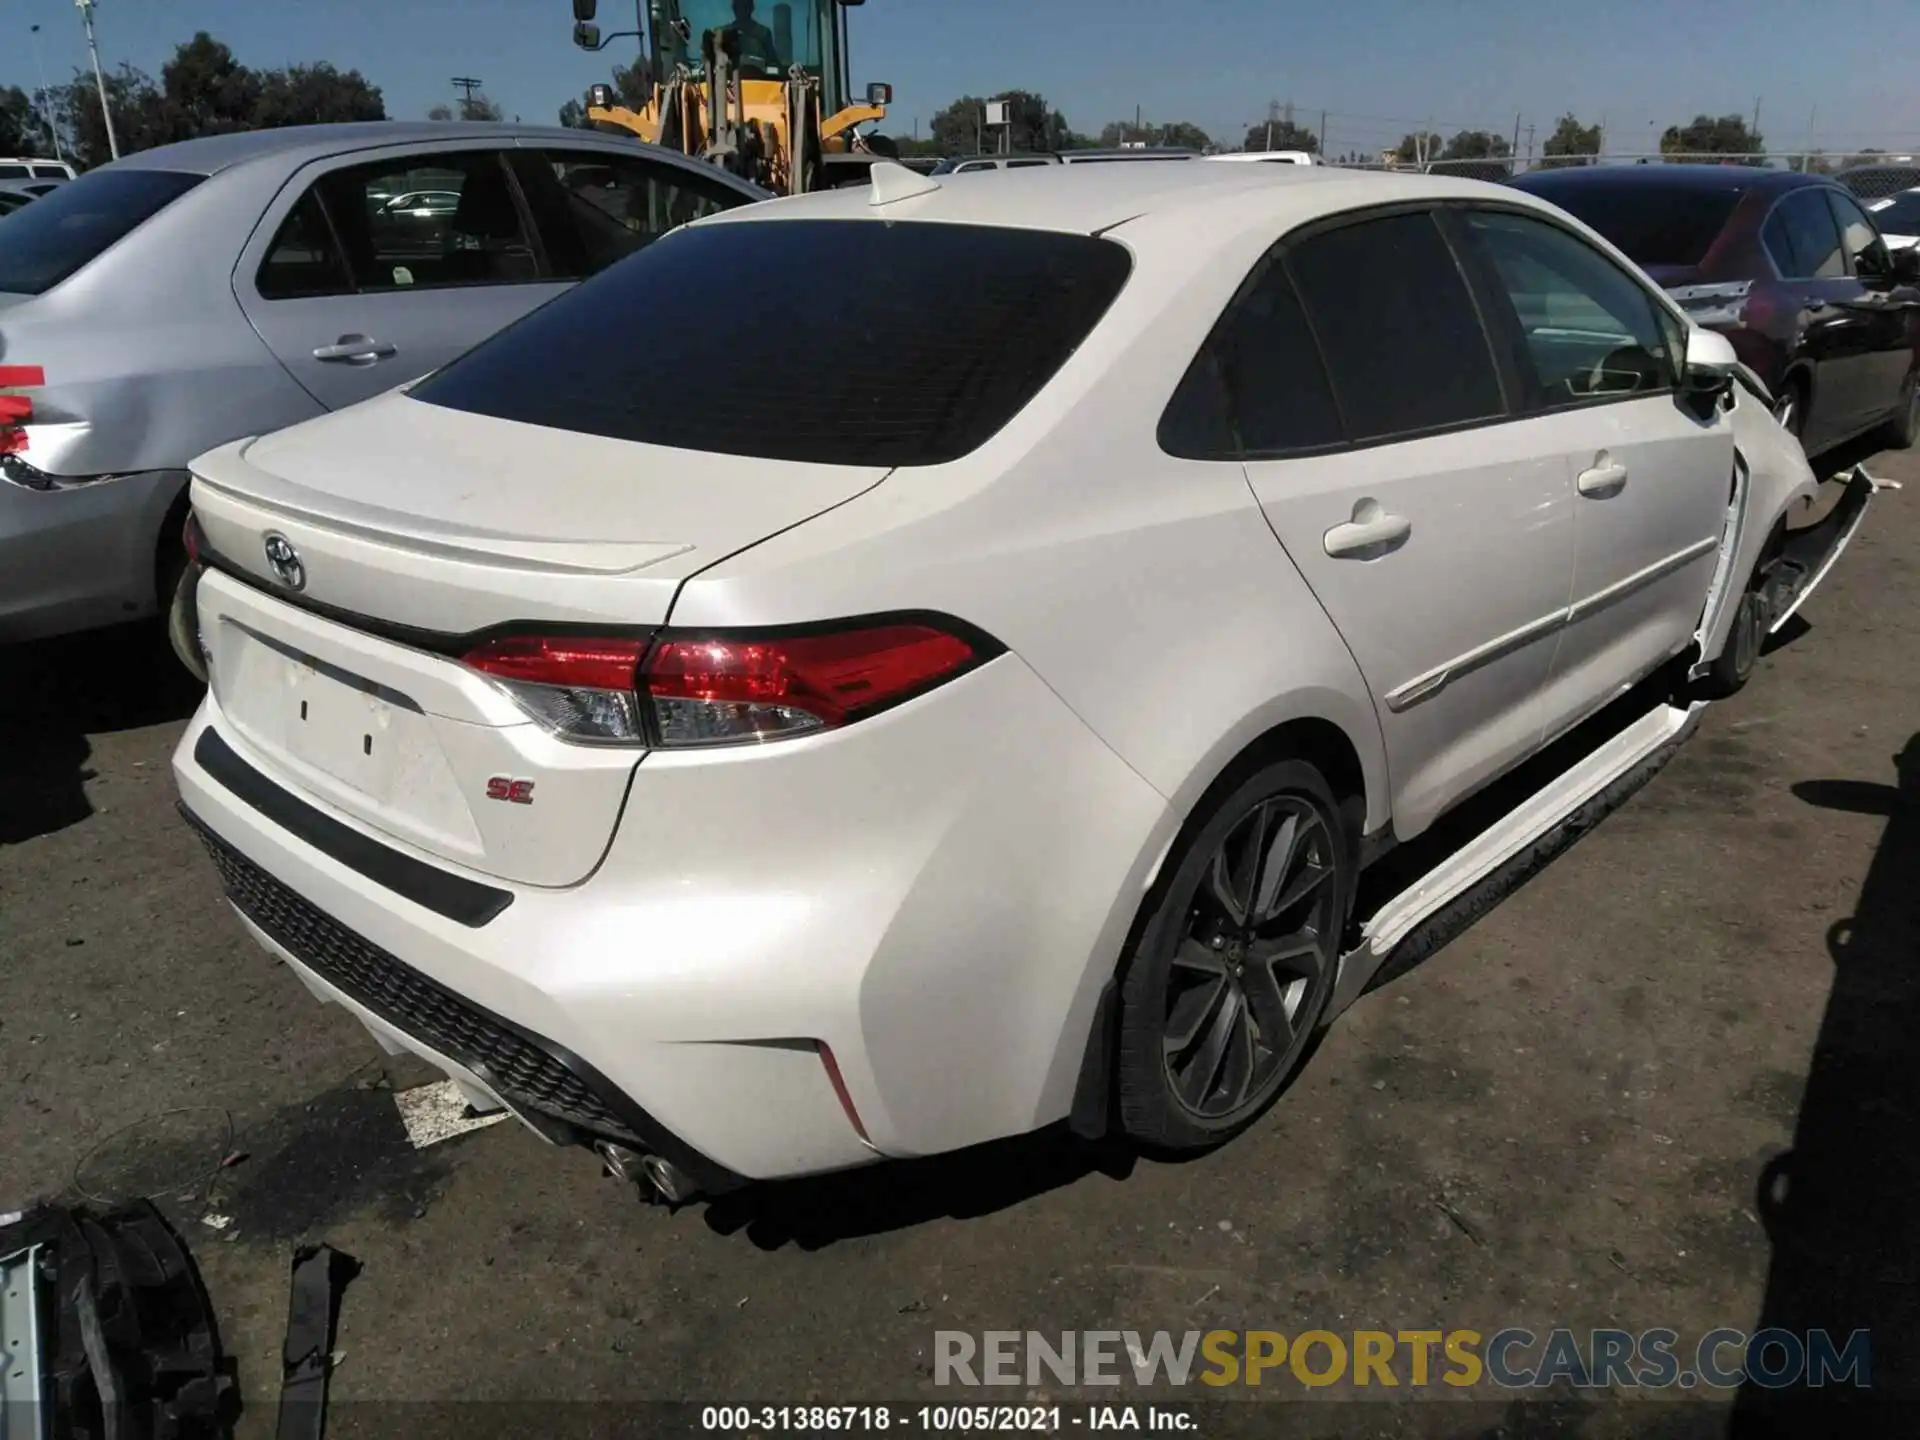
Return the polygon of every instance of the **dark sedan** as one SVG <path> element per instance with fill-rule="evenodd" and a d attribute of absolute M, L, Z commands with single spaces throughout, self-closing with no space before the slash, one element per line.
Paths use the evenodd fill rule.
<path fill-rule="evenodd" d="M 1727 333 L 1742 361 L 1764 381 L 1776 397 L 1776 412 L 1812 456 L 1875 430 L 1890 445 L 1904 449 L 1920 438 L 1920 290 L 1920 253 L 1890 251 L 1862 204 L 1843 187 L 1819 176 L 1735 166 L 1665 165 L 1573 168 L 1530 173 L 1512 183 L 1576 215 L 1649 272 L 1701 325 Z"/>

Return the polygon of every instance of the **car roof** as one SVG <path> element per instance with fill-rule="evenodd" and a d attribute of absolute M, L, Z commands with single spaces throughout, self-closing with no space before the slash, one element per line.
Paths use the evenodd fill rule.
<path fill-rule="evenodd" d="M 1557 169 L 1532 171 L 1515 178 L 1513 184 L 1532 193 L 1547 195 L 1587 189 L 1654 189 L 1694 192 L 1773 192 L 1833 183 L 1829 177 L 1753 166 L 1685 163 L 1673 164 L 1572 166 Z"/>
<path fill-rule="evenodd" d="M 430 121 L 365 121 L 266 129 L 201 137 L 142 151 L 113 162 L 116 168 L 165 170 L 210 176 L 235 165 L 274 158 L 292 167 L 353 150 L 437 141 L 506 140 L 534 139 L 575 144 L 613 138 L 598 132 L 554 126 Z"/>
<path fill-rule="evenodd" d="M 695 225 L 815 219 L 921 220 L 1008 226 L 1093 234 L 1148 215 L 1172 212 L 1201 213 L 1259 191 L 1270 191 L 1277 204 L 1276 217 L 1290 224 L 1350 209 L 1408 199 L 1473 198 L 1511 201 L 1514 193 L 1506 186 L 1453 178 L 1351 170 L 1333 166 L 1162 164 L 1098 164 L 1036 167 L 1009 171 L 989 186 L 931 180 L 931 188 L 881 205 L 870 204 L 874 189 L 864 185 L 769 201 L 704 218 Z M 908 173 L 914 185 L 927 186 L 930 178 Z"/>

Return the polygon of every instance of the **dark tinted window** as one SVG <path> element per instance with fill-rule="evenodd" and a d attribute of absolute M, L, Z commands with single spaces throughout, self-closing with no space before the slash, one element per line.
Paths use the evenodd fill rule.
<path fill-rule="evenodd" d="M 16 163 L 0 163 L 0 180 L 10 180 L 27 179 L 32 177 L 28 165 Z"/>
<path fill-rule="evenodd" d="M 282 224 L 256 278 L 256 287 L 262 297 L 271 300 L 353 293 L 353 286 L 315 191 L 308 191 Z"/>
<path fill-rule="evenodd" d="M 545 277 L 500 151 L 485 150 L 409 156 L 332 171 L 316 183 L 359 291 L 377 291 L 533 282 Z"/>
<path fill-rule="evenodd" d="M 54 179 L 63 181 L 70 178 L 64 166 L 55 164 L 51 165 L 32 165 L 32 173 L 35 178 Z"/>
<path fill-rule="evenodd" d="M 203 176 L 154 170 L 102 169 L 60 186 L 12 215 L 0 237 L 0 292 L 39 294 L 55 286 L 203 180 Z"/>
<path fill-rule="evenodd" d="M 512 162 L 547 250 L 555 277 L 584 279 L 684 223 L 745 203 L 745 197 L 704 177 L 644 159 L 602 152 L 526 151 L 515 154 Z"/>
<path fill-rule="evenodd" d="M 1373 220 L 1320 233 L 1293 247 L 1287 259 L 1327 364 L 1349 435 L 1356 440 L 1371 439 L 1500 415 L 1503 401 L 1490 346 L 1452 252 L 1429 214 L 1408 214 Z"/>
<path fill-rule="evenodd" d="M 1667 184 L 1584 183 L 1537 187 L 1535 191 L 1595 230 L 1641 266 L 1694 266 L 1700 264 L 1743 196 L 1744 190 L 1735 188 L 1698 191 Z"/>
<path fill-rule="evenodd" d="M 31 202 L 33 197 L 23 193 L 13 192 L 0 192 L 0 215 L 8 214 Z"/>
<path fill-rule="evenodd" d="M 1783 279 L 1840 278 L 1847 274 L 1837 224 L 1821 190 L 1805 190 L 1785 196 L 1777 205 L 1762 230 L 1762 240 Z"/>
<path fill-rule="evenodd" d="M 855 220 L 723 223 L 689 228 L 664 238 L 530 314 L 421 383 L 411 394 L 429 403 L 560 429 L 682 448 L 790 461 L 871 465 L 925 465 L 957 458 L 984 442 L 1035 396 L 1086 337 L 1125 282 L 1131 259 L 1118 244 L 1085 236 L 969 225 Z"/>
<path fill-rule="evenodd" d="M 1866 276 L 1884 276 L 1891 272 L 1891 260 L 1884 241 L 1859 205 L 1850 197 L 1836 190 L 1825 191 L 1832 205 L 1842 231 L 1842 246 L 1854 274 Z"/>
<path fill-rule="evenodd" d="M 1176 395 L 1161 432 L 1161 445 L 1171 453 L 1189 458 L 1221 458 L 1221 428 L 1224 421 L 1226 452 L 1261 458 L 1342 443 L 1345 434 L 1323 364 L 1291 281 L 1282 264 L 1266 264 L 1227 309 Z"/>
<path fill-rule="evenodd" d="M 1488 257 L 1514 312 L 1543 403 L 1550 406 L 1614 399 L 1664 389 L 1671 383 L 1666 344 L 1650 295 L 1613 262 L 1584 241 L 1545 221 L 1504 212 L 1467 212 L 1466 227 Z"/>
<path fill-rule="evenodd" d="M 1872 217 L 1883 233 L 1902 235 L 1920 234 L 1920 192 L 1909 191 L 1896 197 L 1891 201 L 1873 208 Z"/>

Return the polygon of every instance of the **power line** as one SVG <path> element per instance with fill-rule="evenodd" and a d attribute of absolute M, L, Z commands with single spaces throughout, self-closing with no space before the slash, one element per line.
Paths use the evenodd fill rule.
<path fill-rule="evenodd" d="M 483 83 L 482 79 L 471 77 L 452 77 L 451 84 L 456 88 L 462 91 L 461 104 L 465 106 L 470 106 L 475 92 L 482 88 Z"/>

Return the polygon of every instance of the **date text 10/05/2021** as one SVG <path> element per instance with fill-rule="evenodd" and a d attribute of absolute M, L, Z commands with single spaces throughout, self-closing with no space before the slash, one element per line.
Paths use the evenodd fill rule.
<path fill-rule="evenodd" d="M 791 1432 L 813 1434 L 836 1431 L 1021 1432 L 1055 1435 L 1072 1426 L 1095 1430 L 1144 1430 L 1164 1433 L 1197 1431 L 1200 1422 L 1188 1411 L 1154 1406 L 1096 1405 L 1069 1408 L 1056 1405 L 807 1405 L 785 1406 L 722 1405 L 702 1407 L 699 1426 L 703 1431 L 752 1433 Z"/>

